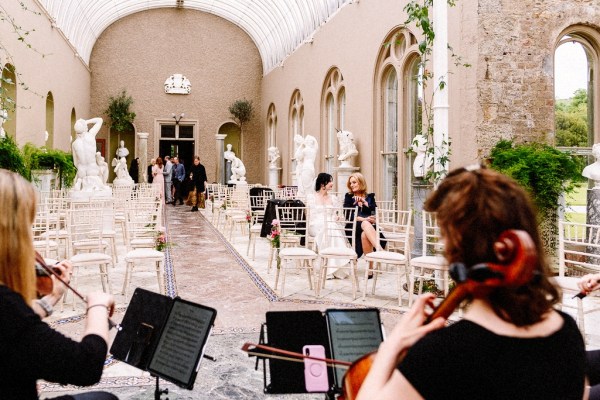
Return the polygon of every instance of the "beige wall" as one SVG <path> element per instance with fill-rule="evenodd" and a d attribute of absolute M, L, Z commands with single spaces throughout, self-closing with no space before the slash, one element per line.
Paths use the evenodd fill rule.
<path fill-rule="evenodd" d="M 185 120 L 193 120 L 198 122 L 198 135 L 195 142 L 196 150 L 206 168 L 209 181 L 215 180 L 217 161 L 223 154 L 216 154 L 216 136 L 221 125 L 232 120 L 228 108 L 235 100 L 245 98 L 252 101 L 257 110 L 261 110 L 260 84 L 262 73 L 262 65 L 257 48 L 248 36 L 237 26 L 219 17 L 197 11 L 166 8 L 137 13 L 119 20 L 106 29 L 95 44 L 91 56 L 92 82 L 91 111 L 96 115 L 101 115 L 108 105 L 108 97 L 117 95 L 125 88 L 134 101 L 132 110 L 137 114 L 134 124 L 137 132 L 149 132 L 148 159 L 158 156 L 157 119 L 172 120 L 171 113 L 185 113 Z M 244 127 L 242 153 L 239 157 L 246 164 L 248 182 L 261 182 L 266 161 L 262 119 L 257 115 Z M 173 73 L 181 73 L 190 80 L 192 86 L 191 95 L 164 94 L 164 81 Z M 100 134 L 108 138 L 108 122 Z"/>
<path fill-rule="evenodd" d="M 24 11 L 16 0 L 2 3 L 3 10 L 14 18 L 15 22 L 28 32 L 26 39 L 31 48 L 19 41 L 10 24 L 6 21 L 0 22 L 1 47 L 6 47 L 6 52 L 0 50 L 0 64 L 10 63 L 16 66 L 17 78 L 22 85 L 17 86 L 16 139 L 20 146 L 29 141 L 39 146 L 44 145 L 44 137 L 43 133 L 46 129 L 46 94 L 51 91 L 54 98 L 54 148 L 70 151 L 71 131 L 71 112 L 74 107 L 78 118 L 89 118 L 90 86 L 90 73 L 84 63 L 75 56 L 75 52 L 58 29 L 52 27 L 45 13 L 37 7 L 37 3 L 33 1 L 24 1 L 30 11 Z"/>

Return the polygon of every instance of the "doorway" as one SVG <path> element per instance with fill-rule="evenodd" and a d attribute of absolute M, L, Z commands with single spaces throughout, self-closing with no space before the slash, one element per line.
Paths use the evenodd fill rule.
<path fill-rule="evenodd" d="M 188 171 L 192 164 L 194 155 L 195 142 L 188 140 L 169 140 L 161 139 L 159 142 L 159 153 L 160 157 L 164 158 L 164 156 L 168 155 L 172 158 L 177 156 L 184 165 L 186 171 Z"/>

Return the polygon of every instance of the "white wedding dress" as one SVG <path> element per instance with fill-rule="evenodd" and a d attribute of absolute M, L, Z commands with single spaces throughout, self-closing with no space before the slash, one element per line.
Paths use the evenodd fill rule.
<path fill-rule="evenodd" d="M 326 221 L 325 216 L 327 211 L 335 207 L 331 205 L 317 204 L 316 201 L 316 195 L 309 195 L 307 198 L 307 203 L 310 210 L 309 219 L 308 233 L 312 238 L 313 236 L 318 249 L 323 248 L 322 246 L 333 247 L 342 247 L 346 246 L 346 239 L 340 234 L 334 236 L 329 238 L 329 243 L 325 244 L 325 225 Z M 349 275 L 347 269 L 339 268 L 332 272 L 330 278 L 334 277 L 340 279 L 344 279 Z M 343 259 L 330 259 L 328 265 L 330 267 L 341 267 L 349 263 L 348 261 Z M 336 196 L 328 195 L 331 201 L 331 204 L 338 204 Z M 333 231 L 329 230 L 330 234 Z"/>

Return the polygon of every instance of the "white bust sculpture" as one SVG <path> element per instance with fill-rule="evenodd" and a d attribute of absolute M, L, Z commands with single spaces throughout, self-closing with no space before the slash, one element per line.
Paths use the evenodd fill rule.
<path fill-rule="evenodd" d="M 427 139 L 424 135 L 420 134 L 415 136 L 410 149 L 416 153 L 415 158 L 413 164 L 413 173 L 415 177 L 419 178 L 423 178 L 426 174 L 428 172 L 431 159 L 431 155 L 427 155 Z"/>
<path fill-rule="evenodd" d="M 125 147 L 123 139 L 122 141 L 121 139 L 120 144 L 116 151 L 116 155 L 118 159 L 125 157 L 126 158 L 129 154 L 129 150 Z"/>
<path fill-rule="evenodd" d="M 595 162 L 585 167 L 582 172 L 582 176 L 595 181 L 594 190 L 600 190 L 600 143 L 597 143 L 592 146 L 592 154 L 595 158 Z"/>
<path fill-rule="evenodd" d="M 76 137 L 72 144 L 73 160 L 77 170 L 74 186 L 74 191 L 86 191 L 105 190 L 106 188 L 102 181 L 100 168 L 96 160 L 96 142 L 95 138 L 101 127 L 103 122 L 102 118 L 97 117 L 88 120 L 79 119 L 74 126 Z M 88 124 L 94 125 L 88 130 Z"/>
<path fill-rule="evenodd" d="M 302 187 L 302 193 L 307 194 L 314 192 L 314 181 L 316 176 L 315 169 L 315 162 L 318 151 L 318 143 L 315 137 L 308 134 L 304 139 L 304 145 L 302 153 L 302 158 L 303 158 L 300 182 Z"/>
<path fill-rule="evenodd" d="M 234 156 L 235 158 L 235 154 L 232 150 L 232 144 L 227 144 L 226 146 L 227 150 L 224 151 L 224 157 L 227 161 L 231 163 L 233 159 Z"/>
<path fill-rule="evenodd" d="M 225 157 L 231 164 L 231 177 L 229 183 L 242 182 L 246 181 L 245 173 L 246 175 L 246 170 L 245 166 L 241 160 L 237 157 L 236 157 L 234 152 L 230 150 L 230 145 L 228 145 L 228 151 L 225 152 Z"/>
<path fill-rule="evenodd" d="M 191 83 L 186 77 L 181 74 L 173 74 L 165 81 L 164 86 L 165 93 L 170 94 L 190 94 L 191 90 Z"/>
<path fill-rule="evenodd" d="M 280 163 L 281 158 L 279 149 L 276 147 L 272 146 L 268 148 L 268 153 L 269 167 L 272 168 L 278 168 Z"/>
<path fill-rule="evenodd" d="M 350 163 L 353 157 L 359 154 L 354 141 L 353 133 L 349 131 L 343 130 L 342 131 L 338 131 L 337 136 L 339 144 L 340 154 L 338 160 L 342 162 L 340 166 L 351 166 Z"/>

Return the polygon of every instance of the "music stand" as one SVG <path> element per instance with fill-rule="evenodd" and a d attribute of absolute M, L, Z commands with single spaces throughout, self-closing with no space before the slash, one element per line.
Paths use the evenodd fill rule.
<path fill-rule="evenodd" d="M 158 384 L 159 377 L 191 391 L 193 387 L 201 359 L 217 313 L 215 309 L 185 300 L 178 297 L 173 299 L 160 294 L 137 288 L 133 295 L 121 325 L 123 329 L 117 333 L 110 350 L 114 358 L 140 369 L 149 372 L 158 379 L 155 398 L 160 399 L 160 394 L 167 392 L 159 389 Z"/>

